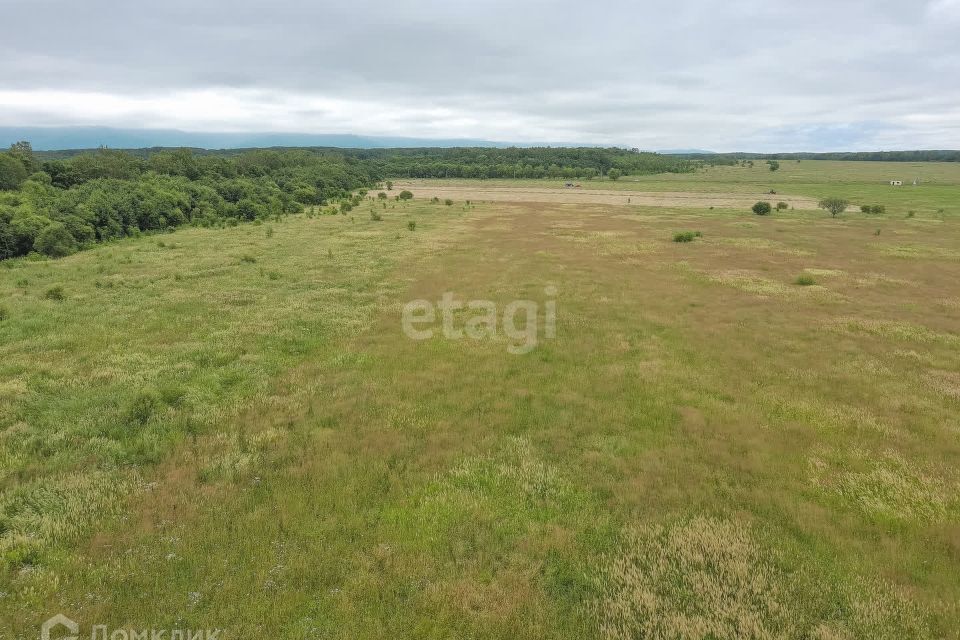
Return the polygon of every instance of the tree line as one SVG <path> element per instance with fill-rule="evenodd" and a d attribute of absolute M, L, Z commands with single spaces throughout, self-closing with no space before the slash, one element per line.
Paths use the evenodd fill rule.
<path fill-rule="evenodd" d="M 744 153 L 702 154 L 678 154 L 673 157 L 715 165 L 733 165 L 745 160 L 823 160 L 846 161 L 907 162 L 960 162 L 960 150 L 913 150 L 911 151 L 849 152 L 836 152 L 814 153 L 810 152 L 766 154 Z"/>
<path fill-rule="evenodd" d="M 379 173 L 393 177 L 426 178 L 543 178 L 590 179 L 605 176 L 615 168 L 617 175 L 645 175 L 663 173 L 685 173 L 694 171 L 694 165 L 684 159 L 652 153 L 616 148 L 575 148 L 553 147 L 519 148 L 485 148 L 463 147 L 458 148 L 360 149 L 343 150 L 346 155 L 371 163 Z"/>

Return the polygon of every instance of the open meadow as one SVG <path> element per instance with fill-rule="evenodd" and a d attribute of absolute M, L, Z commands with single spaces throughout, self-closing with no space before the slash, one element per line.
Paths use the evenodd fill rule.
<path fill-rule="evenodd" d="M 958 638 L 960 628 L 960 164 L 802 161 L 771 172 L 764 164 L 586 182 L 570 190 L 559 180 L 397 180 L 387 201 L 370 197 L 343 215 L 324 209 L 220 229 L 189 228 L 106 243 L 61 259 L 17 258 L 0 263 L 0 639 L 36 638 L 42 622 L 60 611 L 80 624 L 85 638 L 96 624 L 113 629 L 222 629 L 221 638 L 815 638 Z M 412 339 L 403 324 L 411 300 L 440 301 L 445 295 L 489 303 L 497 325 L 477 338 L 441 330 L 439 315 L 430 338 Z M 851 208 L 835 218 L 815 206 L 829 195 L 850 199 Z M 789 208 L 758 217 L 749 208 L 760 199 Z M 450 313 L 457 328 L 471 321 L 475 308 Z M 533 311 L 536 331 L 508 331 Z M 517 300 L 528 301 L 526 316 L 508 317 Z M 860 213 L 859 205 L 884 205 L 883 214 Z M 414 192 L 411 202 L 392 199 L 401 188 Z"/>

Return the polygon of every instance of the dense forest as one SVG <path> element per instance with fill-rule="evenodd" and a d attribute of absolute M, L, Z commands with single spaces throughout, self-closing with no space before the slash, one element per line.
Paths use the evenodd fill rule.
<path fill-rule="evenodd" d="M 17 143 L 0 156 L 0 250 L 0 259 L 36 252 L 60 257 L 90 244 L 149 231 L 164 230 L 183 225 L 216 226 L 301 211 L 304 204 L 320 204 L 346 195 L 381 178 L 359 161 L 335 155 L 295 151 L 254 150 L 228 158 L 211 155 L 197 155 L 188 150 L 163 150 L 143 158 L 121 151 L 101 150 L 64 159 L 37 160 L 27 143 Z"/>
<path fill-rule="evenodd" d="M 0 155 L 0 259 L 36 253 L 61 257 L 93 243 L 186 225 L 218 226 L 302 211 L 305 205 L 320 205 L 347 197 L 354 190 L 372 186 L 390 177 L 572 178 L 693 171 L 693 164 L 685 160 L 632 150 L 591 148 L 474 148 L 349 150 L 324 148 L 235 150 L 215 152 L 186 149 L 146 149 L 133 152 L 102 149 L 78 153 L 34 153 L 28 142 L 19 142 Z"/>

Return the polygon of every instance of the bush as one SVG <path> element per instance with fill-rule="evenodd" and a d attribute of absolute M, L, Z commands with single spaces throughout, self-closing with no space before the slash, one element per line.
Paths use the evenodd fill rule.
<path fill-rule="evenodd" d="M 407 226 L 410 231 L 414 231 L 416 228 L 416 223 L 414 220 L 410 220 L 409 222 L 408 220 Z"/>
<path fill-rule="evenodd" d="M 446 199 L 443 203 L 447 206 L 452 206 L 454 203 L 455 202 L 451 199 Z"/>
<path fill-rule="evenodd" d="M 795 279 L 795 284 L 802 286 L 810 286 L 815 284 L 814 278 L 808 274 L 802 274 Z"/>
<path fill-rule="evenodd" d="M 0 306 L 0 322 L 7 320 L 9 317 L 9 313 L 6 307 Z"/>
<path fill-rule="evenodd" d="M 777 203 L 776 208 L 779 211 L 785 210 L 789 208 L 789 204 L 785 202 L 781 201 Z"/>
<path fill-rule="evenodd" d="M 34 242 L 34 249 L 39 252 L 51 257 L 57 258 L 66 256 L 76 252 L 78 248 L 77 242 L 63 224 L 55 222 L 49 225 L 40 232 Z"/>
<path fill-rule="evenodd" d="M 860 209 L 862 213 L 872 213 L 872 206 L 868 205 L 861 205 Z"/>
<path fill-rule="evenodd" d="M 884 214 L 886 210 L 884 205 L 873 205 L 870 212 L 874 214 Z"/>
<path fill-rule="evenodd" d="M 695 238 L 702 237 L 702 233 L 698 231 L 687 231 L 683 232 L 679 232 L 674 235 L 673 242 L 684 243 L 692 242 Z"/>
<path fill-rule="evenodd" d="M 274 234 L 274 230 L 273 228 L 268 226 L 266 229 L 265 234 L 266 238 L 272 238 Z"/>
<path fill-rule="evenodd" d="M 754 204 L 751 210 L 757 215 L 769 215 L 772 210 L 771 204 L 769 202 L 761 201 Z"/>
<path fill-rule="evenodd" d="M 63 287 L 58 285 L 50 288 L 45 292 L 44 296 L 46 299 L 58 302 L 65 300 L 65 293 Z"/>
<path fill-rule="evenodd" d="M 607 177 L 611 180 L 615 181 L 619 179 L 623 175 L 621 170 L 617 168 L 611 168 L 607 173 Z"/>
<path fill-rule="evenodd" d="M 402 190 L 398 196 L 399 201 L 400 200 L 409 200 L 413 198 L 413 193 L 407 190 Z"/>
<path fill-rule="evenodd" d="M 431 198 L 431 204 L 439 204 L 440 201 L 438 197 L 434 196 L 436 197 Z"/>
<path fill-rule="evenodd" d="M 384 192 L 380 192 L 377 194 L 377 198 L 381 200 L 386 200 L 387 198 L 387 194 Z"/>
<path fill-rule="evenodd" d="M 370 210 L 370 219 L 373 221 L 381 221 L 382 219 L 382 215 L 378 212 L 374 210 Z"/>
<path fill-rule="evenodd" d="M 246 263 L 251 264 L 256 263 L 257 259 L 253 256 L 248 254 L 244 254 L 240 259 L 242 263 Z"/>

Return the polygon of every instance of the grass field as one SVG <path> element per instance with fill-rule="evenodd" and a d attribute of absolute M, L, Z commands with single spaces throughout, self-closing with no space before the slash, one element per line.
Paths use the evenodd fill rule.
<path fill-rule="evenodd" d="M 816 202 L 825 197 L 842 197 L 858 205 L 884 204 L 890 213 L 905 215 L 912 211 L 918 214 L 941 215 L 941 210 L 960 214 L 960 202 L 957 197 L 960 186 L 960 167 L 955 163 L 905 163 L 885 162 L 783 161 L 779 171 L 771 172 L 765 163 L 757 161 L 753 167 L 709 167 L 690 174 L 661 174 L 645 176 L 626 176 L 616 180 L 578 180 L 582 191 L 620 191 L 651 195 L 662 193 L 685 193 L 693 205 L 705 208 L 712 205 L 722 208 L 732 195 L 747 198 L 736 203 L 737 208 L 751 198 L 761 198 L 776 203 L 779 199 L 797 203 L 797 208 L 815 208 Z M 546 188 L 555 190 L 564 180 L 476 180 L 398 180 L 398 185 L 405 185 L 423 192 L 441 192 L 444 187 L 466 188 L 482 195 L 485 190 L 503 188 L 516 189 L 519 183 L 525 190 Z M 904 180 L 903 187 L 891 187 L 890 180 Z M 728 196 L 718 200 L 710 194 Z M 916 178 L 921 182 L 916 188 L 912 183 Z M 620 203 L 611 198 L 608 203 Z"/>
<path fill-rule="evenodd" d="M 765 165 L 595 183 L 604 189 L 779 194 L 816 198 L 835 195 L 887 205 L 884 215 L 791 209 L 762 218 L 740 209 L 523 201 L 429 203 L 446 181 L 417 182 L 411 204 L 363 204 L 347 216 L 293 216 L 283 221 L 217 230 L 192 229 L 105 245 L 58 261 L 7 260 L 0 271 L 0 638 L 37 638 L 41 622 L 60 611 L 89 629 L 223 629 L 222 638 L 960 638 L 960 166 L 803 162 L 771 175 Z M 514 300 L 557 301 L 557 331 L 523 356 L 509 353 L 509 338 L 411 340 L 401 331 L 401 308 L 411 299 L 439 300 L 446 292 L 505 308 Z M 461 188 L 555 188 L 557 183 L 486 181 Z M 920 176 L 925 183 L 896 190 L 879 181 Z M 690 243 L 673 241 L 684 231 L 699 232 Z"/>

